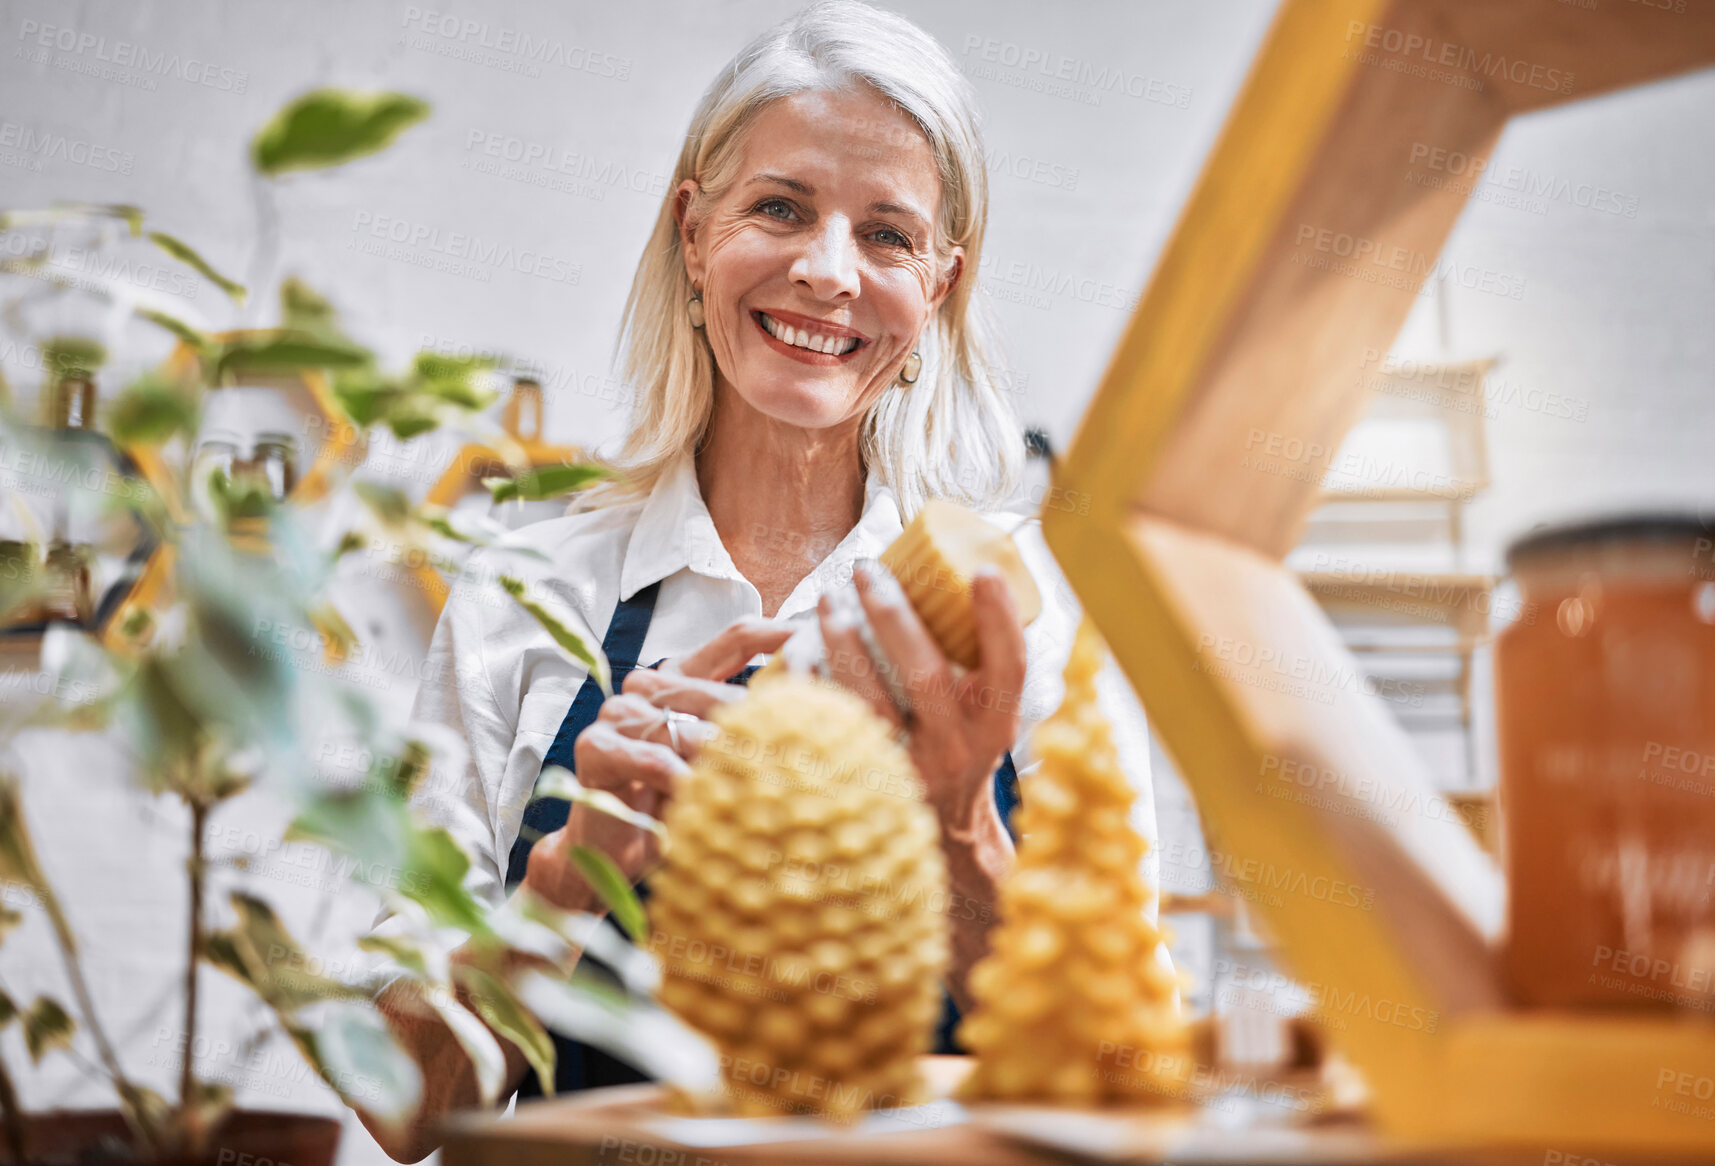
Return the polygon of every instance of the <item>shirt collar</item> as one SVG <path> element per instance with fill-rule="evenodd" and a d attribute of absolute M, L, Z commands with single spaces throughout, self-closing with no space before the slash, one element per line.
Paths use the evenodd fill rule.
<path fill-rule="evenodd" d="M 620 584 L 620 599 L 629 599 L 645 587 L 685 569 L 713 578 L 743 581 L 717 531 L 701 494 L 692 457 L 681 457 L 660 478 L 646 500 L 627 543 Z M 836 547 L 800 584 L 778 614 L 783 619 L 813 606 L 817 597 L 835 583 L 848 580 L 855 560 L 877 557 L 904 529 L 896 496 L 881 480 L 872 466 L 866 479 L 864 509 L 857 524 Z"/>

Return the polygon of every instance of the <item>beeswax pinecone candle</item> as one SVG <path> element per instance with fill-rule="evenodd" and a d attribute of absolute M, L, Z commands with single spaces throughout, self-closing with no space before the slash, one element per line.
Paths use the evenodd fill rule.
<path fill-rule="evenodd" d="M 665 814 L 668 839 L 663 866 L 651 877 L 650 946 L 663 965 L 662 1002 L 717 1044 L 733 1105 L 741 1113 L 810 1112 L 838 1117 L 922 1100 L 914 1059 L 928 1050 L 940 1009 L 948 946 L 945 918 L 946 874 L 934 812 L 923 804 L 917 771 L 887 724 L 859 698 L 828 682 L 784 672 L 754 677 L 748 695 L 713 714 L 722 735 L 702 748 Z"/>
<path fill-rule="evenodd" d="M 976 1060 L 963 1092 L 970 1099 L 1092 1104 L 1114 1101 L 1164 1101 L 1175 1095 L 1188 1037 L 1175 1000 L 1176 977 L 1154 958 L 1161 933 L 1143 914 L 1151 894 L 1138 868 L 1146 845 L 1128 821 L 1135 795 L 1121 769 L 1109 726 L 1097 706 L 1095 681 L 1105 650 L 1087 619 L 1080 627 L 1065 672 L 1065 696 L 1058 710 L 1036 727 L 1032 744 L 1041 764 L 1030 774 L 1016 818 L 1021 836 L 1014 869 L 1000 890 L 1000 920 L 991 937 L 991 952 L 971 971 L 970 990 L 977 1003 L 958 1031 Z"/>

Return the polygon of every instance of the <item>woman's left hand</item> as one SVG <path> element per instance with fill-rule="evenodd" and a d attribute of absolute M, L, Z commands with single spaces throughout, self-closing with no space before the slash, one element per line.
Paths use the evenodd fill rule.
<path fill-rule="evenodd" d="M 885 566 L 866 563 L 854 572 L 854 584 L 875 638 L 889 662 L 875 662 L 857 629 L 838 620 L 827 597 L 818 607 L 830 671 L 840 683 L 865 697 L 879 713 L 898 726 L 903 721 L 878 670 L 885 666 L 910 702 L 904 725 L 909 734 L 910 754 L 926 786 L 926 801 L 936 809 L 949 842 L 991 836 L 998 819 L 991 777 L 1018 733 L 1026 668 L 1025 638 L 1016 603 L 999 572 L 979 571 L 972 586 L 981 663 L 977 669 L 958 674 Z"/>

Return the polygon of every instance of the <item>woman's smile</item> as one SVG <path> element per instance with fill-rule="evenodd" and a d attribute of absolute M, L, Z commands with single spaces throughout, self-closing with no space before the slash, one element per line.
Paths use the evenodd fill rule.
<path fill-rule="evenodd" d="M 869 343 L 867 339 L 853 329 L 822 323 L 786 312 L 767 313 L 754 309 L 750 314 L 767 345 L 788 358 L 812 365 L 836 366 L 846 362 Z"/>

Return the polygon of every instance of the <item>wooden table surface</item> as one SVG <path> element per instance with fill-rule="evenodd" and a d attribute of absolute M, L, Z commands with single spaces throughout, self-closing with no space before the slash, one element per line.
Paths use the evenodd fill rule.
<path fill-rule="evenodd" d="M 1449 1161 L 1456 1159 L 1406 1155 L 1355 1123 L 1242 1130 L 1196 1122 L 1195 1112 L 1032 1110 L 1024 1107 L 978 1106 L 967 1111 L 944 1099 L 909 1112 L 888 1131 L 842 1130 L 805 1119 L 775 1119 L 739 1124 L 675 1117 L 664 1107 L 665 1092 L 656 1085 L 632 1085 L 525 1103 L 512 1116 L 468 1115 L 452 1120 L 442 1151 L 443 1166 L 854 1166 L 871 1163 L 893 1166 L 1041 1166 L 1068 1161 L 1292 1166 Z M 964 1057 L 924 1058 L 932 1095 L 945 1099 L 969 1066 Z M 1542 1163 L 1541 1150 L 1525 1157 L 1458 1159 Z M 740 1128 L 753 1134 L 762 1131 L 779 1140 L 759 1142 L 738 1136 Z"/>
<path fill-rule="evenodd" d="M 786 1125 L 809 1136 L 751 1144 L 690 1145 L 674 1136 L 714 1135 L 721 1128 L 710 1122 L 675 1117 L 664 1107 L 665 1091 L 659 1086 L 645 1084 L 603 1089 L 521 1104 L 512 1117 L 466 1115 L 451 1122 L 442 1151 L 443 1166 L 775 1166 L 882 1163 L 900 1166 L 1039 1166 L 1050 1158 L 1024 1149 L 1008 1137 L 959 1120 L 963 1112 L 945 1100 L 900 1113 L 919 1124 L 902 1123 L 888 1132 L 845 1131 L 806 1119 L 774 1119 L 746 1124 L 750 1128 Z M 945 1099 L 967 1068 L 965 1057 L 925 1057 L 925 1071 L 934 1097 Z"/>

